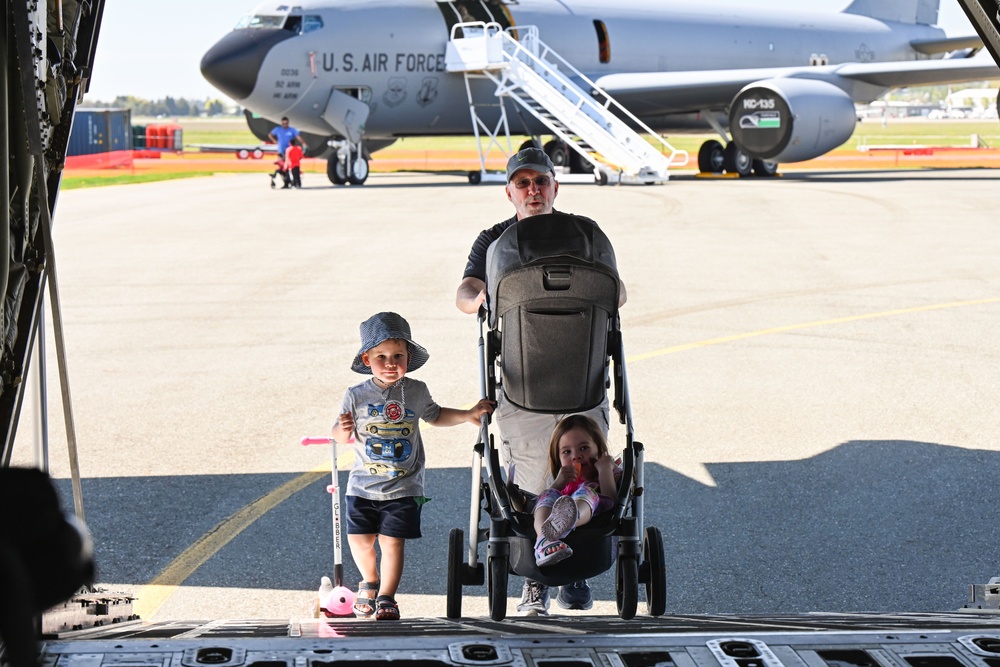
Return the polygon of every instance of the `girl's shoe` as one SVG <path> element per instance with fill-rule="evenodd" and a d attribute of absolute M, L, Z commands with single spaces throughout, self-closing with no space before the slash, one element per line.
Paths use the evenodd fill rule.
<path fill-rule="evenodd" d="M 556 541 L 561 540 L 569 534 L 575 526 L 579 518 L 579 513 L 574 499 L 569 496 L 560 496 L 555 502 L 552 507 L 550 516 L 545 521 L 542 526 L 542 534 L 548 541 Z"/>
<path fill-rule="evenodd" d="M 400 615 L 398 605 L 392 597 L 385 595 L 377 597 L 377 604 L 378 608 L 375 615 L 376 620 L 400 620 Z"/>
<path fill-rule="evenodd" d="M 571 548 L 565 543 L 560 540 L 549 540 L 544 536 L 540 536 L 536 541 L 534 549 L 534 553 L 536 560 L 536 565 L 540 567 L 557 563 L 571 556 L 573 552 Z"/>
<path fill-rule="evenodd" d="M 380 581 L 373 583 L 363 581 L 359 583 L 359 589 L 353 607 L 354 611 L 359 617 L 366 618 L 372 617 L 376 612 L 376 605 Z"/>

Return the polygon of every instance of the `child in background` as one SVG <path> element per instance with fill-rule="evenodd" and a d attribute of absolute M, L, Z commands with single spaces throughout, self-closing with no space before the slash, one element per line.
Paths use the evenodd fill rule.
<path fill-rule="evenodd" d="M 275 178 L 280 175 L 283 182 L 283 189 L 290 187 L 288 174 L 286 170 L 284 155 L 278 155 L 278 159 L 274 163 L 276 167 L 275 171 L 270 174 L 270 185 L 273 190 L 276 186 Z"/>
<path fill-rule="evenodd" d="M 420 522 L 421 507 L 424 502 L 424 450 L 419 427 L 419 418 L 435 426 L 452 426 L 465 422 L 479 426 L 482 415 L 494 412 L 494 404 L 484 399 L 468 410 L 441 407 L 434 402 L 425 384 L 406 375 L 422 366 L 428 359 L 427 351 L 413 341 L 408 323 L 396 313 L 382 311 L 360 325 L 361 345 L 351 367 L 355 372 L 371 375 L 370 379 L 348 389 L 332 436 L 341 445 L 355 436 L 355 464 L 350 473 L 345 494 L 348 541 L 354 560 L 362 576 L 354 608 L 356 615 L 384 620 L 399 620 L 399 609 L 395 597 L 403 569 L 405 540 L 421 537 Z M 376 541 L 381 552 L 381 568 L 377 564 Z"/>
<path fill-rule="evenodd" d="M 563 540 L 573 529 L 590 521 L 593 516 L 612 507 L 617 493 L 617 481 L 622 473 L 610 453 L 602 430 L 593 419 L 585 415 L 579 414 L 566 417 L 558 423 L 551 436 L 549 447 L 550 471 L 554 478 L 552 485 L 539 496 L 533 512 L 535 530 L 537 537 L 534 549 L 537 566 L 554 564 L 572 555 L 572 550 Z"/>
<path fill-rule="evenodd" d="M 293 138 L 289 146 L 286 150 L 285 159 L 286 169 L 290 174 L 290 182 L 292 187 L 297 188 L 301 188 L 301 181 L 300 166 L 303 155 L 303 149 L 297 137 Z"/>

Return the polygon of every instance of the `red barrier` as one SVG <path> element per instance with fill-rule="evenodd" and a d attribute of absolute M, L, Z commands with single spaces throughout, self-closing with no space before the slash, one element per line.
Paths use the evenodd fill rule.
<path fill-rule="evenodd" d="M 67 170 L 78 169 L 103 169 L 124 167 L 129 168 L 133 167 L 133 151 L 127 150 L 123 150 L 75 156 L 68 156 L 65 161 L 65 167 Z"/>

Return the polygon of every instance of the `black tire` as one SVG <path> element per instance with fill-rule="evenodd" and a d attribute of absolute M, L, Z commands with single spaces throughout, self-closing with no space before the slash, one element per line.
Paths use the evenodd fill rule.
<path fill-rule="evenodd" d="M 698 159 L 699 170 L 703 173 L 722 173 L 724 162 L 724 150 L 722 145 L 719 141 L 713 140 L 708 140 L 702 144 L 699 150 Z"/>
<path fill-rule="evenodd" d="M 343 163 L 339 160 L 336 154 L 335 154 L 327 159 L 327 174 L 329 181 L 335 185 L 342 185 L 346 183 L 346 175 Z"/>
<path fill-rule="evenodd" d="M 448 549 L 446 596 L 446 616 L 450 619 L 457 619 L 461 617 L 462 611 L 462 574 L 464 563 L 463 555 L 464 545 L 464 532 L 458 528 L 450 530 Z"/>
<path fill-rule="evenodd" d="M 368 160 L 356 153 L 352 153 L 351 158 L 351 172 L 348 178 L 348 182 L 353 185 L 363 185 L 369 176 L 369 167 Z"/>
<path fill-rule="evenodd" d="M 468 174 L 468 179 L 469 183 L 473 185 L 477 185 L 481 183 L 482 175 L 481 171 L 470 171 Z"/>
<path fill-rule="evenodd" d="M 570 150 L 569 161 L 570 173 L 577 174 L 590 173 L 593 171 L 593 167 L 590 162 L 583 157 L 580 153 L 575 150 Z"/>
<path fill-rule="evenodd" d="M 646 609 L 648 614 L 655 617 L 663 615 L 666 610 L 666 570 L 664 550 L 661 531 L 656 527 L 649 526 L 645 530 L 645 538 L 643 548 L 643 562 L 640 568 L 645 586 Z"/>
<path fill-rule="evenodd" d="M 775 162 L 772 162 L 759 159 L 752 159 L 752 171 L 755 176 L 760 177 L 775 177 L 778 171 L 779 164 Z"/>
<path fill-rule="evenodd" d="M 569 166 L 570 158 L 570 149 L 565 143 L 559 140 L 551 140 L 545 144 L 544 151 L 548 156 L 556 168 Z"/>
<path fill-rule="evenodd" d="M 533 139 L 528 139 L 521 144 L 517 152 L 519 152 L 528 148 L 540 148 L 537 142 Z"/>
<path fill-rule="evenodd" d="M 487 584 L 489 613 L 492 620 L 497 621 L 503 620 L 506 614 L 508 587 L 508 557 L 488 557 L 488 579 Z"/>
<path fill-rule="evenodd" d="M 608 184 L 608 176 L 606 172 L 601 169 L 595 177 L 595 181 L 598 185 L 603 186 Z"/>
<path fill-rule="evenodd" d="M 752 165 L 752 160 L 748 154 L 735 142 L 731 142 L 725 147 L 724 154 L 724 170 L 728 173 L 735 173 L 742 177 L 750 176 Z"/>
<path fill-rule="evenodd" d="M 616 573 L 616 600 L 618 613 L 622 620 L 631 620 L 636 614 L 638 602 L 638 574 L 639 570 L 637 557 L 633 555 L 620 555 L 617 560 Z"/>

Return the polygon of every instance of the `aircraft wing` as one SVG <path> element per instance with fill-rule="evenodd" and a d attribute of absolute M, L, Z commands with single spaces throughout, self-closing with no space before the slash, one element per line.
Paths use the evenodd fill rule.
<path fill-rule="evenodd" d="M 725 110 L 740 90 L 748 84 L 767 79 L 793 77 L 824 80 L 851 93 L 856 84 L 866 84 L 884 89 L 902 87 L 1000 79 L 1000 68 L 989 58 L 862 63 L 850 63 L 838 65 L 671 72 L 617 73 L 597 78 L 595 84 L 639 117 L 707 110 Z M 865 94 L 866 98 L 874 99 L 877 95 Z"/>

